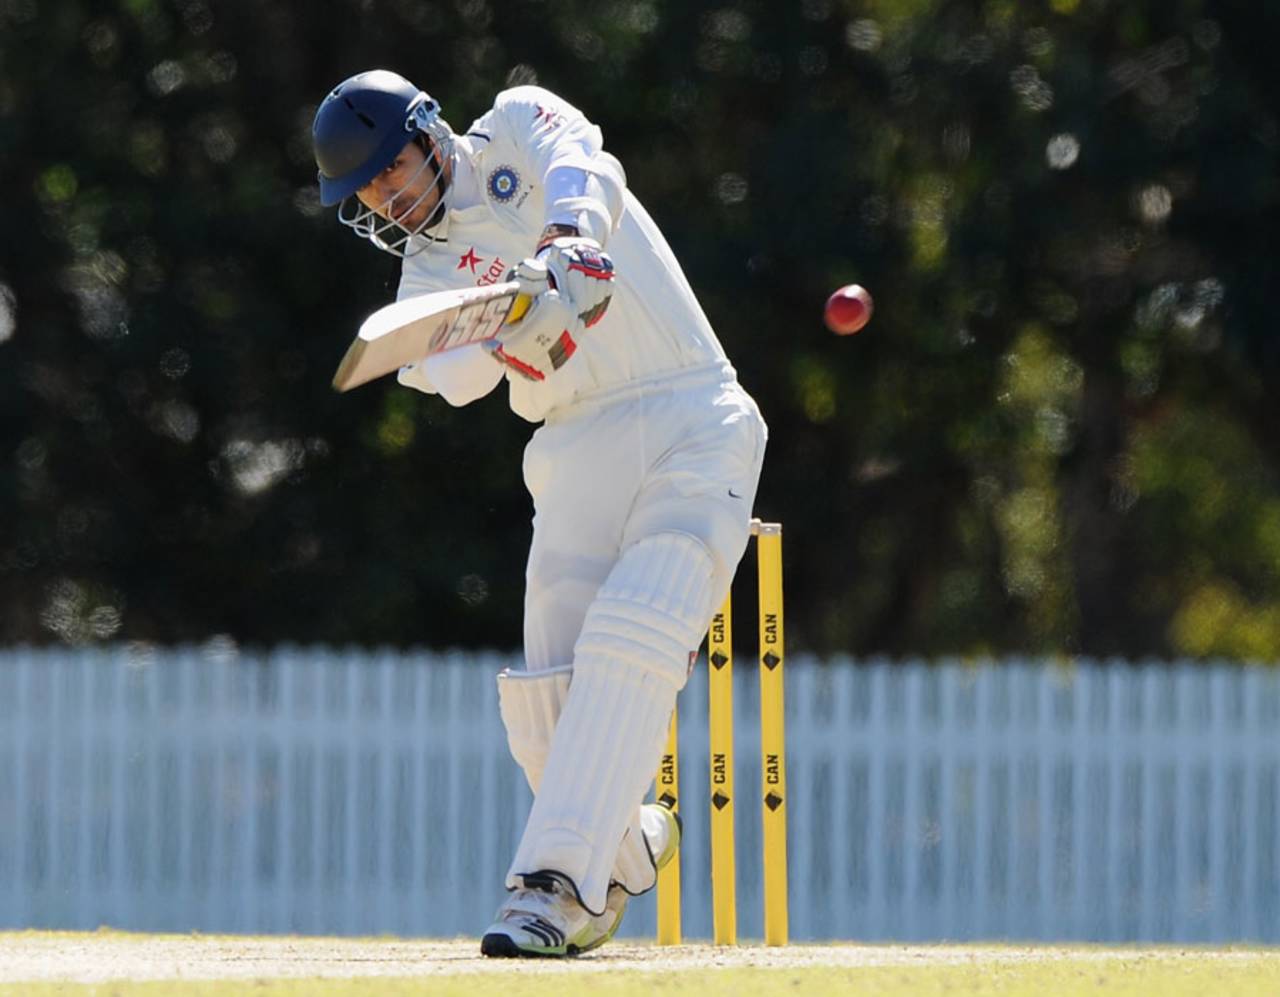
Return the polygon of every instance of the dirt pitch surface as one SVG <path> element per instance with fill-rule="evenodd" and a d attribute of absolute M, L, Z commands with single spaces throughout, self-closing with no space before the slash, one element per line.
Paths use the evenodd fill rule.
<path fill-rule="evenodd" d="M 1097 960 L 1098 964 L 1151 957 L 1151 949 L 1025 946 L 923 945 L 795 945 L 782 948 L 747 946 L 725 949 L 699 943 L 664 949 L 652 945 L 619 943 L 575 960 L 497 960 L 480 958 L 475 939 L 429 940 L 149 935 L 103 931 L 98 933 L 0 932 L 0 985 L 27 982 L 103 983 L 117 981 L 290 979 L 433 978 L 464 974 L 552 974 L 633 971 L 664 973 L 682 969 L 931 967 L 1043 963 L 1064 960 Z M 1234 952 L 1216 952 L 1223 965 L 1232 962 Z"/>

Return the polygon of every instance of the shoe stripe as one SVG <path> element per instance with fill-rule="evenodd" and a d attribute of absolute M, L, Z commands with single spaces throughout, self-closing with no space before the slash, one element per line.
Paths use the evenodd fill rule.
<path fill-rule="evenodd" d="M 524 930 L 530 935 L 534 936 L 546 946 L 553 947 L 557 944 L 552 936 L 539 924 L 534 922 L 523 925 Z"/>
<path fill-rule="evenodd" d="M 534 919 L 531 926 L 535 926 L 551 934 L 552 938 L 551 944 L 558 946 L 564 944 L 565 938 L 564 934 L 554 925 L 544 919 L 539 917 Z"/>

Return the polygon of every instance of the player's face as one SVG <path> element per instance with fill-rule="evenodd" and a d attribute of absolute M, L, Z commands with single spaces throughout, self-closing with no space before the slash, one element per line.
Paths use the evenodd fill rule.
<path fill-rule="evenodd" d="M 395 222 L 403 229 L 416 232 L 430 217 L 440 200 L 442 184 L 437 183 L 437 170 L 426 162 L 426 154 L 416 142 L 410 140 L 387 167 L 356 193 L 362 204 L 382 217 Z"/>

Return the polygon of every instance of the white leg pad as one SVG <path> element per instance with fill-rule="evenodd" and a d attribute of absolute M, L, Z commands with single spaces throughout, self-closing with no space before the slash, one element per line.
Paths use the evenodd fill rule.
<path fill-rule="evenodd" d="M 690 652 L 697 651 L 712 616 L 712 580 L 715 568 L 713 556 L 701 540 L 685 533 L 665 532 L 644 539 L 625 550 L 587 611 L 581 634 L 575 645 L 575 664 L 579 659 L 597 657 L 639 669 L 663 674 L 679 691 L 688 679 Z"/>
<path fill-rule="evenodd" d="M 570 686 L 572 665 L 535 672 L 504 670 L 497 677 L 500 714 L 506 729 L 510 753 L 522 769 L 533 793 L 538 791 L 554 731 Z"/>
<path fill-rule="evenodd" d="M 665 845 L 668 826 L 658 812 L 658 805 L 640 806 L 632 815 L 612 872 L 612 881 L 618 883 L 628 894 L 639 895 L 656 886 L 657 875 L 656 860 Z"/>
<path fill-rule="evenodd" d="M 506 729 L 511 754 L 523 770 L 530 787 L 536 795 L 540 785 L 555 728 L 571 681 L 572 665 L 536 672 L 504 670 L 497 676 L 500 712 Z M 655 855 L 661 852 L 667 824 L 650 808 L 638 807 L 630 822 L 610 878 L 631 894 L 637 895 L 651 889 L 656 883 Z"/>
<path fill-rule="evenodd" d="M 677 693 L 687 679 L 689 653 L 697 647 L 710 620 L 714 563 L 703 543 L 685 534 L 663 533 L 640 541 L 624 552 L 589 609 L 575 652 L 573 679 L 555 732 L 541 785 L 506 881 L 509 888 L 519 887 L 525 874 L 553 871 L 572 882 L 583 905 L 595 914 L 603 910 L 608 883 L 625 836 L 645 848 L 637 833 L 627 833 L 656 770 Z M 629 856 L 627 876 L 640 892 L 651 884 L 652 870 L 636 884 L 638 856 Z"/>

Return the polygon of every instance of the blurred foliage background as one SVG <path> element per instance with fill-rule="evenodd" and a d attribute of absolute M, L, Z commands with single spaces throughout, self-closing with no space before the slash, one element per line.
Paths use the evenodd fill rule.
<path fill-rule="evenodd" d="M 773 433 L 757 513 L 785 522 L 789 643 L 796 649 L 911 655 L 1026 653 L 1280 658 L 1280 350 L 1272 314 L 1280 217 L 1280 75 L 1270 48 L 1280 36 L 1280 4 L 1163 0 L 746 0 L 720 3 L 364 0 L 0 0 L 0 642 L 238 640 L 517 647 L 530 508 L 520 480 L 520 451 L 531 430 L 508 411 L 503 390 L 462 411 L 383 381 L 339 397 L 328 380 L 359 320 L 393 295 L 396 263 L 349 236 L 317 202 L 308 133 L 315 106 L 332 85 L 361 68 L 393 67 L 436 95 L 461 130 L 509 83 L 535 81 L 560 92 L 599 122 L 637 192 L 663 227 Z M 846 282 L 864 283 L 878 299 L 872 326 L 854 339 L 833 338 L 820 323 L 826 294 Z"/>

